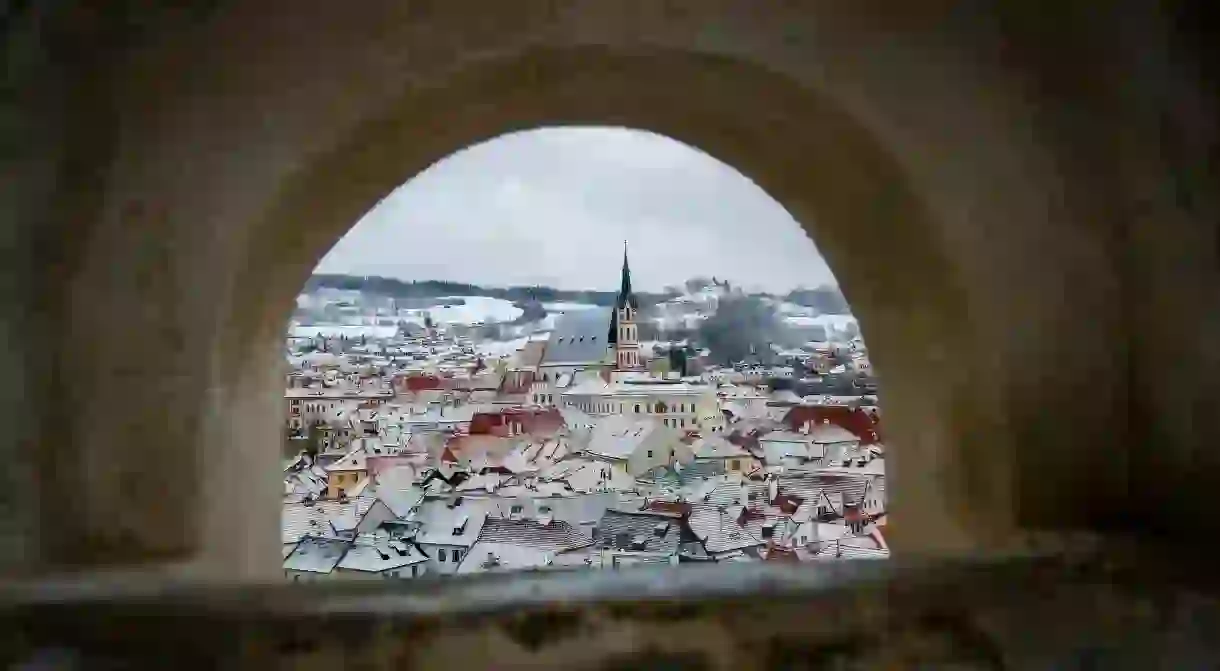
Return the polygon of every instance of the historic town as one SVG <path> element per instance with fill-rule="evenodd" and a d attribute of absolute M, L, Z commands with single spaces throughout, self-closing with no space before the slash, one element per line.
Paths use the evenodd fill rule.
<path fill-rule="evenodd" d="M 723 280 L 696 278 L 666 295 L 649 295 L 646 303 L 634 292 L 629 252 L 624 246 L 618 287 L 605 303 L 516 301 L 482 296 L 400 298 L 322 278 L 302 293 L 286 343 L 287 364 L 282 539 L 284 577 L 295 582 L 337 579 L 406 579 L 424 576 L 531 570 L 613 570 L 637 565 L 721 562 L 815 562 L 888 558 L 884 433 L 866 347 L 850 314 L 830 314 L 774 296 L 749 294 Z M 771 321 L 759 328 L 758 311 Z M 613 252 L 605 270 L 615 273 Z"/>

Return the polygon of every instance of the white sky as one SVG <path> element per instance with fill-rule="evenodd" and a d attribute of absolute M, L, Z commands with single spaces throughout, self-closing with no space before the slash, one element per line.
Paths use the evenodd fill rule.
<path fill-rule="evenodd" d="M 697 275 L 713 276 L 745 286 L 777 292 L 835 282 L 811 240 L 780 204 L 735 169 L 696 149 L 663 136 L 621 128 L 549 128 L 501 136 L 453 154 L 403 184 L 365 215 L 320 263 L 317 272 L 388 276 L 406 280 L 440 279 L 494 286 L 540 284 L 565 289 L 616 289 L 623 241 L 628 240 L 635 288 L 655 291 Z"/>

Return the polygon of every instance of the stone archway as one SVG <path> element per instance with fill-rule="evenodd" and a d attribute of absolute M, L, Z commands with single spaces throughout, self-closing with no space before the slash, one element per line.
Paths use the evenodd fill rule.
<path fill-rule="evenodd" d="M 600 47 L 555 50 L 533 49 L 512 58 L 475 63 L 446 79 L 444 87 L 406 94 L 288 182 L 269 213 L 253 229 L 250 261 L 241 265 L 255 275 L 235 285 L 265 287 L 265 299 L 256 306 L 234 298 L 242 316 L 259 320 L 243 327 L 233 359 L 250 341 L 277 338 L 289 304 L 315 263 L 362 213 L 406 178 L 456 150 L 504 132 L 556 124 L 622 125 L 662 133 L 708 152 L 738 168 L 784 204 L 805 225 L 832 266 L 865 329 L 882 371 L 892 370 L 893 392 L 887 403 L 902 394 L 901 379 L 939 379 L 942 396 L 911 394 L 905 416 L 917 417 L 925 432 L 932 423 L 960 421 L 936 406 L 960 403 L 965 370 L 958 380 L 937 371 L 927 352 L 904 348 L 899 342 L 928 342 L 938 336 L 928 329 L 951 322 L 966 300 L 925 205 L 918 201 L 901 169 L 875 137 L 826 96 L 802 88 L 789 79 L 737 60 L 656 49 L 622 53 Z M 927 521 L 911 518 L 925 548 L 969 545 L 966 537 L 943 526 L 954 496 L 978 506 L 1003 493 L 1002 487 L 974 493 L 938 487 L 928 493 L 941 500 L 911 507 L 929 512 Z M 281 271 L 272 275 L 258 260 L 278 257 Z M 967 350 L 976 334 L 963 333 L 958 342 Z M 1007 499 L 992 500 L 996 509 L 1010 509 Z M 888 246 L 902 250 L 900 258 L 888 256 Z M 919 284 L 904 280 L 908 274 L 921 276 Z M 900 400 L 893 416 L 905 415 Z M 418 128 L 435 129 L 421 138 Z M 989 534 L 1002 528 L 992 522 Z"/>
<path fill-rule="evenodd" d="M 1131 460 L 1157 464 L 1130 449 L 1128 381 L 1181 379 L 1187 406 L 1205 399 L 1198 384 L 1127 359 L 1131 323 L 1202 325 L 1180 302 L 1152 300 L 1179 275 L 1164 268 L 1184 250 L 1149 239 L 1135 241 L 1099 222 L 1128 222 L 1129 211 L 1155 212 L 1185 236 L 1190 218 L 1155 193 L 1126 210 L 1112 204 L 1157 171 L 1156 134 L 1111 136 L 1056 111 L 1054 95 L 1009 72 L 1013 42 L 999 24 L 931 11 L 886 12 L 882 3 L 786 3 L 762 13 L 752 3 L 713 2 L 675 13 L 660 3 L 596 3 L 558 10 L 551 2 L 367 3 L 360 8 L 250 0 L 203 19 L 155 16 L 127 46 L 39 79 L 54 90 L 22 101 L 30 122 L 66 161 L 63 174 L 32 164 L 5 196 L 26 226 L 14 267 L 36 300 L 18 304 L 24 345 L 17 351 L 26 399 L 9 443 L 15 458 L 30 441 L 41 447 L 34 464 L 14 463 L 10 495 L 40 502 L 15 527 L 24 560 L 45 566 L 160 563 L 227 577 L 263 574 L 274 562 L 275 482 L 275 421 L 279 410 L 276 343 L 292 296 L 321 255 L 363 211 L 396 184 L 449 152 L 499 133 L 553 123 L 619 124 L 658 132 L 703 149 L 749 175 L 811 229 L 859 316 L 886 386 L 887 421 L 902 447 L 892 452 L 896 551 L 916 554 L 999 547 L 1020 527 L 1067 528 L 1153 518 L 1128 496 L 1133 476 L 1161 501 L 1183 503 L 1175 488 L 1141 475 Z M 1170 436 L 1180 448 L 1171 463 L 1186 468 L 1194 454 L 1177 411 L 1153 399 L 1137 432 Z M 1103 81 L 1075 100 L 1100 120 L 1118 109 L 1135 128 L 1147 120 L 1115 82 Z M 1211 286 L 1207 236 L 1193 233 L 1192 286 Z M 1081 379 L 1090 380 L 1091 400 L 1066 423 L 1053 412 L 1076 399 Z M 1124 55 L 1099 49 L 1087 56 L 1112 64 Z M 1063 61 L 1029 70 L 1052 80 Z M 1098 175 L 1086 165 L 1123 165 L 1123 171 Z M 1157 514 L 1170 525 L 1194 518 Z"/>

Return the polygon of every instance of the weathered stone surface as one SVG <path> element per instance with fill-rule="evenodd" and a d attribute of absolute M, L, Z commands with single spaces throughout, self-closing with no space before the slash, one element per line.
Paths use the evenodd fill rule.
<path fill-rule="evenodd" d="M 11 663 L 54 658 L 75 660 L 79 668 L 170 668 L 184 663 L 209 668 L 546 668 L 562 669 L 947 668 L 972 669 L 1059 668 L 1205 668 L 1220 662 L 1214 631 L 1220 624 L 1220 603 L 1212 585 L 1201 585 L 1183 563 L 1134 558 L 1109 548 L 1104 555 L 908 566 L 897 562 L 853 562 L 779 570 L 762 566 L 544 574 L 389 585 L 186 590 L 100 593 L 64 599 L 67 593 L 11 595 L 3 610 L 5 660 Z"/>

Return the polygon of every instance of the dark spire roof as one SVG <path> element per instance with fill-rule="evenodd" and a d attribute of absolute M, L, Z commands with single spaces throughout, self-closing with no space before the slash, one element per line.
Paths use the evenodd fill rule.
<path fill-rule="evenodd" d="M 624 245 L 623 264 L 621 274 L 621 284 L 619 293 L 616 302 L 616 307 L 620 308 L 625 305 L 629 305 L 633 308 L 638 309 L 638 304 L 636 298 L 632 292 L 630 272 L 627 253 L 627 244 L 625 240 Z"/>
<path fill-rule="evenodd" d="M 630 272 L 627 253 L 627 242 L 624 240 L 624 250 L 620 289 L 615 302 L 615 308 L 612 312 L 609 334 L 609 340 L 611 344 L 617 344 L 618 310 L 627 305 L 634 309 L 638 309 L 638 302 L 632 291 Z"/>

